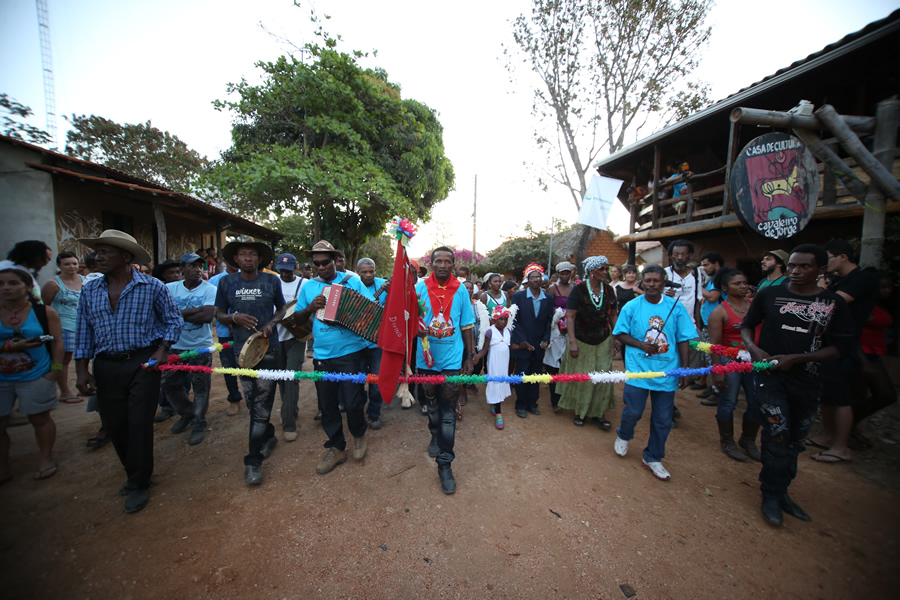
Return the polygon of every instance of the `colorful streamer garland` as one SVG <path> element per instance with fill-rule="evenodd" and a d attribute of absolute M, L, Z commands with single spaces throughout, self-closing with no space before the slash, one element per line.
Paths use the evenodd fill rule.
<path fill-rule="evenodd" d="M 482 375 L 454 376 L 432 375 L 415 375 L 399 378 L 400 383 L 451 384 L 469 385 L 495 382 L 515 384 L 528 383 L 619 383 L 636 379 L 653 379 L 665 377 L 678 377 L 699 376 L 711 373 L 718 374 L 759 372 L 773 367 L 774 363 L 743 361 L 745 356 L 749 359 L 750 355 L 746 350 L 736 347 L 728 347 L 701 342 L 690 342 L 690 346 L 702 352 L 718 354 L 736 360 L 727 364 L 696 369 L 680 368 L 662 372 L 625 372 L 619 371 L 570 374 L 543 374 L 500 376 Z M 284 370 L 262 370 L 178 364 L 184 360 L 188 360 L 204 354 L 216 352 L 232 347 L 227 343 L 169 356 L 166 364 L 158 364 L 152 360 L 145 364 L 145 368 L 156 368 L 160 370 L 171 370 L 201 372 L 248 377 L 276 381 L 327 381 L 378 384 L 378 374 L 288 371 Z"/>

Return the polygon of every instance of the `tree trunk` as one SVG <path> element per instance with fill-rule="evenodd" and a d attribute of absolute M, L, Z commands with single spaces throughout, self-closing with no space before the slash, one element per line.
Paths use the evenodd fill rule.
<path fill-rule="evenodd" d="M 595 234 L 598 230 L 597 229 L 587 225 L 583 225 L 583 228 L 576 244 L 575 253 L 575 262 L 577 272 L 582 274 L 582 276 L 586 278 L 586 274 L 583 273 L 582 262 L 586 257 L 589 244 Z"/>

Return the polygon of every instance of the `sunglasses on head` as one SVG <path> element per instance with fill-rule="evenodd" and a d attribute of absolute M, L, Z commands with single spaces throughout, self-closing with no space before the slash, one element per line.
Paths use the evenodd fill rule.
<path fill-rule="evenodd" d="M 312 264 L 317 267 L 322 266 L 326 266 L 332 263 L 334 259 L 330 258 L 324 260 L 318 261 L 314 260 L 313 259 Z"/>

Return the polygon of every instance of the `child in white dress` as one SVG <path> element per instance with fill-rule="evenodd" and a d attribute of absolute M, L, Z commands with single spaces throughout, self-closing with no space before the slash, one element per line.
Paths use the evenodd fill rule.
<path fill-rule="evenodd" d="M 518 349 L 518 344 L 510 345 L 511 336 L 507 326 L 511 311 L 503 305 L 497 305 L 491 315 L 493 323 L 485 334 L 485 342 L 483 347 L 476 355 L 474 359 L 476 362 L 487 354 L 486 368 L 488 376 L 508 377 L 510 348 Z M 485 395 L 487 403 L 491 406 L 491 413 L 496 417 L 496 429 L 503 429 L 504 425 L 501 411 L 501 403 L 512 394 L 509 382 L 489 381 L 486 387 Z"/>

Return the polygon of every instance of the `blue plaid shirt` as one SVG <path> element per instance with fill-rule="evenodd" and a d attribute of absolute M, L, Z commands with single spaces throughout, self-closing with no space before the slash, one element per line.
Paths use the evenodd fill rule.
<path fill-rule="evenodd" d="M 110 305 L 106 277 L 99 277 L 84 284 L 79 302 L 76 331 L 75 359 L 90 359 L 100 353 L 120 353 L 148 347 L 156 340 L 177 341 L 181 335 L 184 321 L 170 293 L 160 281 L 133 270 L 132 279 L 124 289 L 114 311 Z"/>

